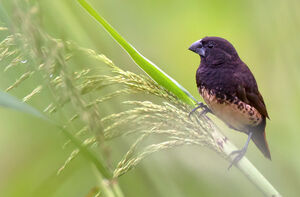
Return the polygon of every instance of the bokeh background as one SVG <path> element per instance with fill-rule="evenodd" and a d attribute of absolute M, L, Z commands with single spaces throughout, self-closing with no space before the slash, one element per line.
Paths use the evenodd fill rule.
<path fill-rule="evenodd" d="M 243 1 L 233 0 L 228 1 L 216 0 L 207 1 L 199 0 L 125 0 L 88 0 L 92 5 L 138 50 L 181 84 L 200 100 L 195 83 L 195 72 L 199 64 L 199 57 L 187 50 L 191 43 L 205 36 L 219 36 L 228 39 L 236 48 L 240 56 L 253 72 L 259 85 L 260 90 L 265 99 L 271 120 L 267 124 L 267 136 L 272 156 L 272 161 L 266 160 L 251 142 L 247 156 L 283 196 L 299 196 L 300 174 L 300 122 L 300 27 L 299 0 L 268 0 L 264 1 L 254 0 Z M 25 196 L 81 197 L 87 195 L 91 189 L 97 186 L 97 177 L 91 164 L 83 157 L 79 156 L 57 177 L 56 173 L 69 155 L 72 147 L 63 150 L 62 146 L 66 140 L 57 129 L 33 117 L 0 107 L 0 196 L 6 197 Z M 125 196 L 140 197 L 227 196 L 261 196 L 260 192 L 235 168 L 227 170 L 228 162 L 221 158 L 215 153 L 207 149 L 199 147 L 180 147 L 167 152 L 160 152 L 144 160 L 137 168 L 122 176 L 119 181 Z M 73 41 L 84 47 L 91 48 L 106 55 L 123 69 L 141 73 L 128 56 L 109 36 L 79 5 L 75 0 L 31 0 L 26 2 L 4 0 L 0 1 L 0 26 L 11 26 L 17 9 L 26 10 L 32 5 L 37 6 L 41 28 L 53 37 Z M 114 164 L 118 163 L 128 146 L 122 138 L 112 142 L 111 152 Z M 246 136 L 228 129 L 224 124 L 216 120 L 226 135 L 240 148 L 244 144 Z M 1 74 L 0 86 L 3 91 L 19 73 Z M 115 110 L 113 106 L 107 106 L 105 111 Z M 35 100 L 33 105 L 39 105 L 39 101 Z M 1 65 L 2 70 L 6 65 Z"/>

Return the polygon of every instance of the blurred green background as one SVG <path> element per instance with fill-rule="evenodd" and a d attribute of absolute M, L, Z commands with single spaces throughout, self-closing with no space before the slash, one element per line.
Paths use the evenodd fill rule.
<path fill-rule="evenodd" d="M 183 1 L 179 0 L 89 0 L 91 4 L 134 46 L 145 56 L 155 63 L 192 93 L 197 99 L 201 100 L 195 84 L 195 72 L 199 64 L 199 57 L 187 50 L 191 43 L 205 36 L 217 36 L 226 38 L 235 46 L 240 56 L 253 72 L 259 85 L 260 91 L 264 97 L 271 119 L 267 124 L 267 136 L 272 156 L 272 161 L 266 160 L 252 143 L 246 155 L 283 196 L 299 196 L 300 174 L 300 123 L 300 17 L 299 10 L 300 2 L 296 0 L 261 1 L 257 0 L 240 1 L 236 0 L 225 1 L 217 0 L 206 1 L 198 0 Z M 86 196 L 98 183 L 92 165 L 79 155 L 60 175 L 56 176 L 57 169 L 61 167 L 71 151 L 72 147 L 62 150 L 62 146 L 66 140 L 57 129 L 42 121 L 24 114 L 0 107 L 0 196 L 6 197 L 23 196 L 44 196 L 65 197 Z M 221 158 L 215 153 L 204 148 L 194 147 L 181 147 L 170 151 L 157 153 L 144 161 L 135 169 L 118 179 L 125 196 L 161 197 L 206 196 L 261 196 L 260 192 L 235 168 L 227 170 L 228 162 Z M 39 10 L 39 18 L 42 29 L 54 37 L 74 41 L 82 46 L 93 49 L 106 55 L 123 69 L 141 73 L 128 56 L 108 35 L 79 5 L 75 0 L 28 0 L 29 4 L 37 6 Z M 22 10 L 26 4 L 16 1 L 2 0 L 0 4 L 0 26 L 10 26 L 17 7 Z M 225 134 L 240 148 L 246 140 L 245 135 L 231 130 L 218 120 L 218 125 L 223 128 Z M 129 146 L 117 145 L 124 139 L 118 139 L 110 144 L 115 166 Z M 2 91 L 15 80 L 11 76 L 1 73 L 0 86 Z M 32 105 L 39 105 L 40 101 L 36 100 Z M 6 66 L 1 64 L 1 70 Z M 19 76 L 17 72 L 11 75 Z M 109 105 L 106 110 L 111 110 Z"/>

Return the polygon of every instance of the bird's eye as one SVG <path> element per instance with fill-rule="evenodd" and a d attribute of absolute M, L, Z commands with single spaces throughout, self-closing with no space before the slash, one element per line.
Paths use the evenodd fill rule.
<path fill-rule="evenodd" d="M 209 44 L 208 45 L 209 48 L 213 48 L 215 46 L 211 43 Z"/>

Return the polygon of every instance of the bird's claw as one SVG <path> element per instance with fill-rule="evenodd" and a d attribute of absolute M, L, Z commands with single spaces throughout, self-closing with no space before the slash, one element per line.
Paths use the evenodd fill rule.
<path fill-rule="evenodd" d="M 229 158 L 233 155 L 237 154 L 236 158 L 235 156 L 234 158 L 230 164 L 228 168 L 229 171 L 232 166 L 237 164 L 243 157 L 246 153 L 248 146 L 253 134 L 254 133 L 250 131 L 248 134 L 248 137 L 246 142 L 243 148 L 239 150 L 233 151 L 228 155 L 228 159 Z"/>
<path fill-rule="evenodd" d="M 193 109 L 189 114 L 188 116 L 191 117 L 192 114 L 200 108 L 203 110 L 200 112 L 200 116 L 205 115 L 205 114 L 210 112 L 210 113 L 212 112 L 204 103 L 200 102 L 196 104 L 199 105 Z"/>
<path fill-rule="evenodd" d="M 241 150 L 232 151 L 228 156 L 228 158 L 229 158 L 234 155 L 237 154 L 234 158 L 230 164 L 228 168 L 229 171 L 230 169 L 233 165 L 235 165 L 242 159 L 245 154 L 247 150 L 246 148 L 242 148 Z"/>

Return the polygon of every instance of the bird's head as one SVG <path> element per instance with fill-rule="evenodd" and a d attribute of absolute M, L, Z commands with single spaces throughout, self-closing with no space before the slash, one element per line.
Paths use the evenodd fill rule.
<path fill-rule="evenodd" d="M 231 62 L 236 60 L 239 59 L 238 55 L 235 49 L 231 43 L 224 39 L 219 37 L 206 37 L 193 43 L 188 49 L 200 55 L 201 59 L 201 63 L 202 61 L 204 62 L 208 65 L 212 65 L 214 66 L 222 64 L 227 62 Z"/>

